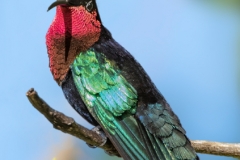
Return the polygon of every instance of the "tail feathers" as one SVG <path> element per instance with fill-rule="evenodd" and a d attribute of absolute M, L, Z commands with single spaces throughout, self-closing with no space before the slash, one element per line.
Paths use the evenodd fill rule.
<path fill-rule="evenodd" d="M 94 108 L 94 110 L 102 125 L 103 129 L 121 156 L 126 160 L 197 160 L 198 158 L 193 148 L 191 147 L 190 142 L 185 135 L 184 131 L 181 126 L 176 119 L 170 119 L 172 117 L 167 113 L 169 112 L 165 113 L 165 109 L 159 110 L 156 106 L 154 109 L 146 110 L 138 112 L 135 117 L 129 113 L 125 113 L 120 117 L 111 116 L 113 115 L 106 110 L 104 115 L 101 109 L 105 109 L 100 106 Z M 162 117 L 161 113 L 164 113 L 170 120 Z M 171 123 L 169 122 L 174 121 Z"/>
<path fill-rule="evenodd" d="M 135 119 L 131 116 L 127 117 L 126 117 L 120 120 L 115 121 L 115 124 L 117 127 L 114 135 L 110 134 L 108 134 L 108 136 L 115 147 L 123 158 L 125 160 L 148 160 L 148 152 L 146 151 L 144 142 L 143 142 L 139 133 L 137 123 Z"/>
<path fill-rule="evenodd" d="M 173 145 L 169 141 L 172 141 L 173 144 L 182 136 L 178 136 L 177 130 L 172 131 L 174 132 L 171 140 L 169 138 L 167 139 L 161 138 L 153 134 L 144 126 L 140 120 L 136 120 L 133 116 L 130 116 L 119 119 L 114 122 L 117 127 L 114 135 L 107 132 L 108 136 L 115 147 L 124 160 L 197 160 L 199 159 L 191 146 L 189 141 L 186 137 L 186 143 L 182 146 L 173 148 L 169 147 Z"/>
<path fill-rule="evenodd" d="M 163 142 L 150 133 L 146 129 L 142 124 L 142 123 L 138 121 L 139 131 L 140 129 L 141 136 L 145 144 L 146 148 L 148 152 L 149 158 L 153 160 L 160 160 L 158 159 L 165 160 L 176 160 L 175 156 L 173 155 L 171 151 L 167 149 L 167 148 L 163 143 Z"/>
<path fill-rule="evenodd" d="M 123 119 L 115 121 L 117 127 L 114 135 L 110 134 L 107 131 L 108 136 L 124 160 L 177 160 L 173 154 L 164 144 L 161 140 L 157 138 L 148 131 L 146 129 L 141 123 L 142 122 L 137 122 L 135 118 L 132 116 L 127 116 L 129 117 L 124 117 Z"/>

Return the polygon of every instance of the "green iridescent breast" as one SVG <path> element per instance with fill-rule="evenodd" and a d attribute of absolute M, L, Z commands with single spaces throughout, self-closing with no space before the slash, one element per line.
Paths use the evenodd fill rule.
<path fill-rule="evenodd" d="M 97 53 L 93 48 L 85 52 L 81 52 L 76 58 L 71 67 L 75 84 L 78 89 L 81 96 L 83 100 L 87 106 L 90 112 L 101 121 L 102 125 L 107 129 L 113 134 L 117 124 L 114 122 L 116 116 L 121 116 L 125 111 L 131 114 L 135 113 L 137 100 L 137 93 L 135 89 L 131 86 L 121 74 L 121 72 L 118 68 L 113 61 L 108 60 L 102 53 Z"/>

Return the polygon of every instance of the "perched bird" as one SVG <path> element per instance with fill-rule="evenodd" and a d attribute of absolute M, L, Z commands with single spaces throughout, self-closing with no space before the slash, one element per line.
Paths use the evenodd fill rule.
<path fill-rule="evenodd" d="M 84 118 L 90 123 L 95 126 L 100 126 L 103 131 L 113 144 L 123 158 L 127 160 L 194 160 L 198 158 L 188 138 L 187 138 L 178 118 L 173 112 L 167 102 L 155 86 L 140 64 L 136 61 L 132 55 L 113 39 L 112 35 L 102 24 L 95 0 L 58 0 L 49 6 L 48 11 L 56 6 L 56 15 L 46 35 L 46 40 L 50 69 L 56 82 L 61 86 L 66 98 L 73 108 Z"/>

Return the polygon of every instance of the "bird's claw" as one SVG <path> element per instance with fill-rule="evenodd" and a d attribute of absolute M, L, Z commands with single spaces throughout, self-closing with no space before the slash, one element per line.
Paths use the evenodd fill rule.
<path fill-rule="evenodd" d="M 104 150 L 104 152 L 110 156 L 116 156 L 114 152 L 110 151 L 108 151 Z"/>
<path fill-rule="evenodd" d="M 100 126 L 98 126 L 94 127 L 91 131 L 92 131 L 96 133 L 101 136 L 103 140 L 102 144 L 101 144 L 98 146 L 94 146 L 90 144 L 86 143 L 90 148 L 95 148 L 103 146 L 107 141 L 107 138 L 105 134 L 102 130 Z"/>

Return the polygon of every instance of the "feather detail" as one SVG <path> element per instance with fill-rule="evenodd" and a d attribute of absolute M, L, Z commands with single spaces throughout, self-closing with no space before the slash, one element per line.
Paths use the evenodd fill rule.
<path fill-rule="evenodd" d="M 182 128 L 178 118 L 174 114 L 165 102 L 137 106 L 137 92 L 131 84 L 122 76 L 119 68 L 105 57 L 104 54 L 97 52 L 93 49 L 89 49 L 88 51 L 82 52 L 77 56 L 71 67 L 74 82 L 79 91 L 79 93 L 91 114 L 99 123 L 116 148 L 124 159 L 135 160 L 141 159 L 152 160 L 156 160 L 160 159 L 165 160 L 192 160 L 197 159 L 196 155 L 188 140 L 185 135 L 185 132 Z"/>

